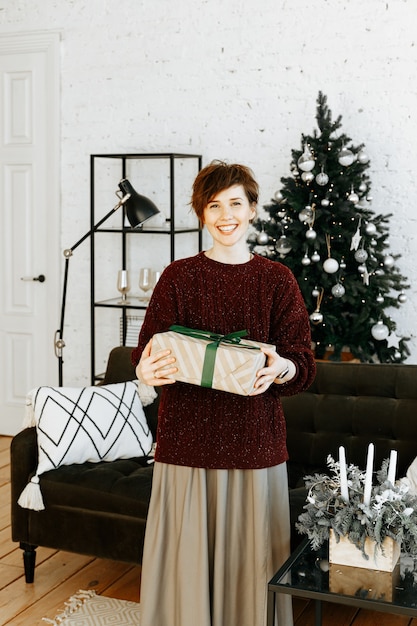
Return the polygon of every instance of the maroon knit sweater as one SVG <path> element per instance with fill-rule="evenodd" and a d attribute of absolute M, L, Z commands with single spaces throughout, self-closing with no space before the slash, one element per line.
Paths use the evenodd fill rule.
<path fill-rule="evenodd" d="M 156 461 L 193 467 L 254 469 L 276 465 L 287 460 L 286 430 L 280 395 L 293 395 L 309 387 L 315 375 L 315 362 L 310 347 L 310 325 L 303 299 L 294 276 L 286 266 L 256 255 L 248 263 L 233 265 L 213 261 L 200 252 L 197 256 L 172 262 L 164 271 L 154 290 L 139 337 L 138 347 L 133 351 L 132 362 L 136 365 L 146 344 L 155 333 L 167 331 L 170 325 L 174 324 L 226 334 L 238 330 L 247 330 L 250 339 L 276 345 L 279 354 L 290 359 L 296 364 L 297 372 L 294 379 L 281 385 L 274 384 L 262 395 L 249 397 L 178 382 L 163 387 L 159 410 Z"/>

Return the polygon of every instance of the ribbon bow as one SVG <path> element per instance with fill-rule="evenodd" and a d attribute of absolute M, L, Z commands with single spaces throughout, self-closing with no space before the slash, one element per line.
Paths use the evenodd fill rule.
<path fill-rule="evenodd" d="M 192 329 L 178 325 L 172 325 L 168 330 L 198 339 L 210 341 L 206 348 L 201 378 L 201 386 L 211 388 L 212 386 L 215 364 L 217 350 L 220 344 L 223 343 L 234 345 L 238 345 L 243 348 L 260 350 L 258 346 L 241 343 L 241 338 L 248 335 L 246 330 L 235 331 L 224 335 L 208 331 Z"/>

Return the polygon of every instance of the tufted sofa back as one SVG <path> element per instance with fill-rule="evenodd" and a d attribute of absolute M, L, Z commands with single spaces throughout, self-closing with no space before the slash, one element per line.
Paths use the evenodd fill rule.
<path fill-rule="evenodd" d="M 417 365 L 318 362 L 316 379 L 306 392 L 283 400 L 287 424 L 287 442 L 290 459 L 289 465 L 290 487 L 298 487 L 304 476 L 314 471 L 325 472 L 327 455 L 331 454 L 337 460 L 339 445 L 345 446 L 347 461 L 365 469 L 368 444 L 372 442 L 375 446 L 375 470 L 379 469 L 383 460 L 389 457 L 391 449 L 398 450 L 398 462 L 397 477 L 404 476 L 408 467 L 417 454 Z"/>

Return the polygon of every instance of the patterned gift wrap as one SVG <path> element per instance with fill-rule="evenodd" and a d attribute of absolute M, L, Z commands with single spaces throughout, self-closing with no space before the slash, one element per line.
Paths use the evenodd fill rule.
<path fill-rule="evenodd" d="M 220 335 L 207 331 L 195 330 L 180 326 L 171 326 L 169 331 L 154 335 L 152 343 L 152 354 L 159 351 L 169 349 L 176 360 L 175 365 L 179 371 L 170 377 L 175 380 L 201 386 L 247 396 L 254 390 L 254 385 L 259 369 L 265 366 L 266 357 L 259 347 L 264 346 L 275 350 L 275 346 L 241 338 L 247 335 L 247 331 L 238 331 L 225 335 Z"/>

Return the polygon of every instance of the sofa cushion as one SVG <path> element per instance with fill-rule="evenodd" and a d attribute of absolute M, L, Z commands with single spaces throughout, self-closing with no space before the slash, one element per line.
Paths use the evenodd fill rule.
<path fill-rule="evenodd" d="M 19 499 L 19 503 L 22 507 L 43 510 L 44 506 L 39 486 L 39 475 L 63 465 L 79 464 L 89 461 L 93 463 L 118 459 L 146 456 L 150 452 L 152 444 L 152 437 L 134 381 L 117 384 L 79 388 L 64 388 L 40 387 L 32 391 L 29 395 L 37 432 L 38 448 L 38 466 L 35 474 Z"/>

